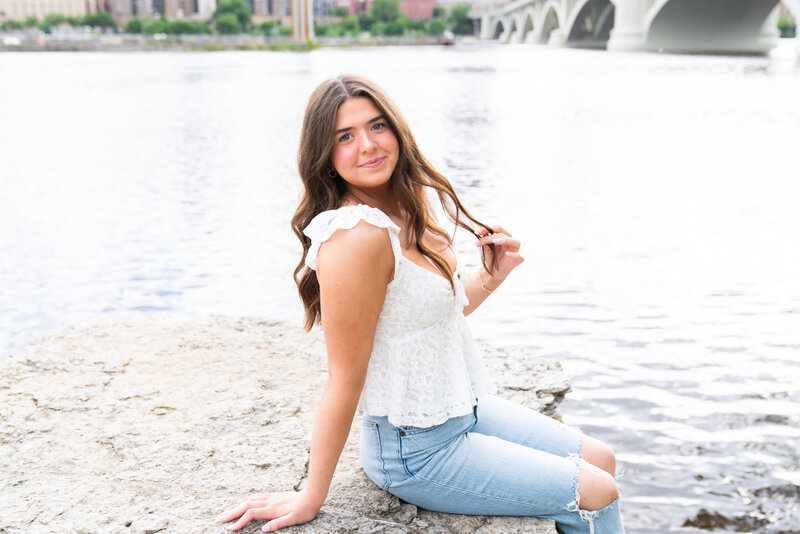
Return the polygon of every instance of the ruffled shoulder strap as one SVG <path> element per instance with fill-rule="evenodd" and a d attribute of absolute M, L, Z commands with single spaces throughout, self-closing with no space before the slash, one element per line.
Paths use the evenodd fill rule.
<path fill-rule="evenodd" d="M 395 257 L 395 268 L 402 252 L 399 241 L 400 228 L 381 210 L 362 204 L 352 206 L 343 206 L 337 209 L 322 212 L 315 216 L 302 232 L 311 239 L 311 244 L 305 259 L 305 264 L 312 269 L 316 269 L 316 260 L 320 245 L 331 237 L 336 230 L 353 228 L 361 219 L 374 226 L 382 228 L 387 228 Z"/>

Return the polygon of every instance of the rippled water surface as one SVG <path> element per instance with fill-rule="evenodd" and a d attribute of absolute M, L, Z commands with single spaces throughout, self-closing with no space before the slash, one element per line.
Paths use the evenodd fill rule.
<path fill-rule="evenodd" d="M 800 71 L 792 42 L 785 42 L 770 58 L 609 53 L 530 46 L 459 46 L 451 48 L 381 48 L 285 53 L 0 54 L 0 359 L 33 339 L 81 317 L 126 312 L 257 315 L 299 321 L 301 312 L 291 277 L 300 246 L 287 226 L 300 192 L 294 155 L 307 94 L 325 77 L 348 71 L 365 74 L 383 85 L 403 109 L 426 155 L 451 179 L 466 205 L 481 219 L 503 225 L 521 238 L 526 262 L 469 321 L 476 336 L 505 345 L 526 345 L 561 361 L 574 377 L 573 390 L 561 410 L 568 422 L 611 443 L 618 453 L 626 524 L 630 533 L 733 531 L 767 533 L 800 532 L 800 175 L 797 158 L 800 129 Z M 458 235 L 463 262 L 476 265 L 478 258 L 470 236 Z"/>

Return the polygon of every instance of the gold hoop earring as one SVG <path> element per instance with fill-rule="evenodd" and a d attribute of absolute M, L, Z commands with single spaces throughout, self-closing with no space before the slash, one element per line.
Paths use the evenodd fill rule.
<path fill-rule="evenodd" d="M 331 179 L 335 179 L 337 177 L 337 173 L 335 169 L 333 168 L 329 168 L 328 172 L 329 176 Z"/>

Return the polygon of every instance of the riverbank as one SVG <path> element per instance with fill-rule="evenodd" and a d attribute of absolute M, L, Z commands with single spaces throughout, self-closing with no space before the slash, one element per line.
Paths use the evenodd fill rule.
<path fill-rule="evenodd" d="M 321 37 L 307 43 L 299 43 L 287 38 L 246 35 L 225 36 L 221 35 L 182 35 L 168 36 L 163 34 L 149 35 L 115 34 L 74 34 L 52 35 L 5 34 L 0 37 L 0 51 L 155 51 L 210 51 L 243 50 L 303 51 L 321 47 L 382 46 L 424 46 L 448 44 L 443 37 L 421 35 L 396 37 Z"/>
<path fill-rule="evenodd" d="M 219 533 L 223 527 L 212 518 L 245 496 L 256 492 L 298 489 L 304 484 L 311 427 L 326 374 L 324 343 L 318 330 L 306 336 L 298 327 L 264 319 L 212 316 L 189 321 L 146 315 L 79 323 L 31 344 L 0 364 L 0 492 L 3 497 L 0 531 L 6 534 L 131 532 Z M 288 532 L 505 533 L 521 532 L 555 533 L 552 523 L 529 518 L 473 517 L 431 513 L 402 502 L 375 487 L 362 472 L 358 458 L 359 421 L 356 417 L 327 502 L 315 521 Z M 569 390 L 569 383 L 558 363 L 536 357 L 523 349 L 505 349 L 481 345 L 501 395 L 551 414 Z M 255 521 L 241 532 L 258 533 L 264 521 Z"/>

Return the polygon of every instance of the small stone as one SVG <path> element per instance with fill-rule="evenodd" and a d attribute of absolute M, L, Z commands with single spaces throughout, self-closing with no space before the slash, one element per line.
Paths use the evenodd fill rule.
<path fill-rule="evenodd" d="M 143 520 L 139 520 L 134 523 L 134 527 L 137 533 L 144 534 L 155 534 L 166 529 L 169 523 L 168 520 L 161 518 L 148 518 Z"/>

